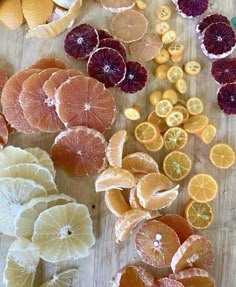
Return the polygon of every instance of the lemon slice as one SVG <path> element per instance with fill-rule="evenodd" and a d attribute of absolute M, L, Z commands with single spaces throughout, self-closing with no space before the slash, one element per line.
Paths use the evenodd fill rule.
<path fill-rule="evenodd" d="M 34 244 L 29 241 L 29 240 L 21 238 L 16 240 L 11 246 L 8 252 L 5 269 L 4 270 L 3 281 L 7 287 L 32 287 L 35 275 L 36 270 L 39 260 L 39 256 L 40 256 L 38 247 Z"/>
<path fill-rule="evenodd" d="M 31 180 L 19 178 L 12 178 L 0 178 L 0 231 L 6 234 L 10 235 L 15 236 L 14 220 L 17 214 L 21 209 L 22 205 L 31 200 L 32 198 L 46 195 L 46 190 L 42 186 L 37 184 Z"/>
<path fill-rule="evenodd" d="M 88 255 L 89 249 L 95 242 L 95 238 L 93 234 L 92 221 L 90 217 L 88 209 L 85 205 L 73 203 L 69 203 L 64 205 L 51 207 L 40 214 L 34 225 L 34 231 L 32 239 L 32 242 L 38 245 L 40 249 L 40 255 L 42 259 L 48 262 L 52 262 L 52 263 L 64 260 L 82 258 Z"/>
<path fill-rule="evenodd" d="M 31 153 L 38 161 L 38 163 L 49 170 L 55 180 L 55 174 L 56 174 L 53 162 L 50 157 L 48 153 L 45 151 L 37 147 L 33 147 L 35 148 L 26 148 L 25 150 Z"/>
<path fill-rule="evenodd" d="M 79 271 L 75 269 L 69 269 L 65 271 L 57 274 L 53 275 L 52 279 L 46 282 L 42 285 L 39 287 L 71 287 L 72 285 L 72 280 L 75 272 Z"/>
<path fill-rule="evenodd" d="M 56 185 L 50 172 L 45 168 L 37 164 L 19 163 L 21 164 L 16 164 L 0 170 L 0 177 L 4 177 L 23 178 L 32 180 L 44 187 L 48 195 L 49 194 L 54 194 L 58 192 L 57 189 Z"/>
<path fill-rule="evenodd" d="M 53 206 L 58 205 L 62 205 L 70 202 L 74 202 L 75 200 L 69 196 L 68 196 L 64 194 L 54 194 L 56 195 L 52 195 L 34 198 L 30 201 L 22 206 L 22 208 L 15 218 L 15 233 L 17 237 L 22 237 L 26 238 L 30 240 L 33 234 L 33 232 L 34 224 L 40 213 L 45 210 Z"/>

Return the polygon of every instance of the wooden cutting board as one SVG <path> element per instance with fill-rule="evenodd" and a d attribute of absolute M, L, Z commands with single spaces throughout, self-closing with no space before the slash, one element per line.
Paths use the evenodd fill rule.
<path fill-rule="evenodd" d="M 114 226 L 115 218 L 107 209 L 104 202 L 104 197 L 102 193 L 96 194 L 94 190 L 94 181 L 96 177 L 88 177 L 74 178 L 68 177 L 63 171 L 58 170 L 56 180 L 59 190 L 76 198 L 78 202 L 86 204 L 90 211 L 93 221 L 96 244 L 87 258 L 81 260 L 69 261 L 58 264 L 49 264 L 41 261 L 38 271 L 36 287 L 38 286 L 51 276 L 55 272 L 70 267 L 77 267 L 79 271 L 73 282 L 73 287 L 109 287 L 111 279 L 116 272 L 126 264 L 140 262 L 140 258 L 135 251 L 133 234 L 125 243 L 115 244 Z M 236 280 L 236 201 L 235 190 L 236 166 L 227 171 L 215 169 L 208 160 L 209 147 L 201 143 L 199 139 L 191 136 L 185 151 L 191 158 L 193 162 L 192 175 L 198 172 L 208 172 L 218 180 L 219 186 L 219 193 L 216 199 L 211 203 L 214 213 L 214 220 L 211 226 L 206 230 L 198 233 L 211 239 L 215 253 L 215 263 L 210 272 L 216 279 L 216 287 L 234 287 Z M 175 13 L 174 7 L 171 3 L 174 14 L 170 22 L 172 28 L 177 31 L 178 36 L 177 41 L 183 43 L 186 49 L 182 64 L 191 59 L 198 60 L 204 68 L 198 77 L 185 77 L 188 84 L 188 91 L 185 97 L 198 96 L 203 99 L 205 106 L 205 112 L 213 123 L 218 127 L 218 133 L 215 142 L 225 141 L 236 148 L 236 116 L 226 116 L 218 109 L 216 101 L 216 92 L 218 87 L 210 75 L 210 61 L 201 53 L 195 31 L 195 21 L 185 20 Z M 41 57 L 51 56 L 65 61 L 69 68 L 77 68 L 86 74 L 86 62 L 71 60 L 64 55 L 63 44 L 65 33 L 52 40 L 27 39 L 23 38 L 28 28 L 25 25 L 16 31 L 10 31 L 1 26 L 0 31 L 1 36 L 0 45 L 0 66 L 7 70 L 10 75 L 31 64 Z M 163 89 L 168 86 L 168 82 L 157 80 L 153 75 L 155 62 L 149 62 L 146 66 L 149 72 L 149 79 L 147 85 L 141 92 L 131 95 L 120 93 L 117 88 L 112 90 L 117 104 L 117 119 L 111 131 L 106 133 L 107 140 L 113 132 L 122 128 L 126 128 L 130 136 L 125 148 L 125 154 L 137 151 L 144 151 L 143 147 L 133 140 L 133 129 L 136 124 L 126 120 L 123 114 L 124 108 L 136 104 L 140 105 L 142 118 L 143 121 L 152 109 L 148 101 L 148 93 L 155 89 Z M 112 14 L 104 10 L 98 1 L 86 0 L 77 23 L 89 23 L 98 28 L 105 28 L 109 30 Z M 9 144 L 22 147 L 31 147 L 38 146 L 49 151 L 56 134 L 26 135 L 16 133 L 11 135 Z M 181 185 L 179 197 L 171 207 L 163 212 L 182 214 L 184 202 L 188 199 L 186 188 L 190 175 Z M 3 286 L 2 277 L 6 256 L 10 245 L 15 239 L 4 235 L 0 235 L 0 286 Z M 155 17 L 155 10 L 159 4 L 171 2 L 146 0 L 148 8 L 143 12 L 149 21 L 149 32 L 154 32 L 154 28 L 157 21 Z M 222 0 L 216 0 L 212 10 L 222 13 L 231 18 L 236 14 L 235 0 L 229 0 L 222 5 Z M 166 153 L 164 150 L 160 152 L 152 154 L 160 166 Z M 167 274 L 167 270 L 160 270 L 149 268 L 156 276 Z"/>

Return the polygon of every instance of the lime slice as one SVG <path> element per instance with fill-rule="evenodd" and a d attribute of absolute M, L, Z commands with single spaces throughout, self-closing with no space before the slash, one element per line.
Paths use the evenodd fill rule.
<path fill-rule="evenodd" d="M 39 287 L 71 287 L 72 285 L 72 281 L 74 274 L 79 270 L 74 269 L 70 269 L 63 272 L 53 275 L 52 279 L 46 282 L 42 285 Z"/>

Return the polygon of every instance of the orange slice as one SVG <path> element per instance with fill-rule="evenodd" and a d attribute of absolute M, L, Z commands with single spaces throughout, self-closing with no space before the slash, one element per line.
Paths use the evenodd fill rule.
<path fill-rule="evenodd" d="M 159 100 L 160 101 L 162 98 L 162 92 L 157 90 L 152 92 L 151 92 L 149 96 L 149 101 L 151 104 L 151 105 L 155 106 Z"/>
<path fill-rule="evenodd" d="M 135 180 L 133 175 L 128 171 L 124 169 L 118 168 L 109 168 L 105 170 L 97 177 L 95 184 L 95 188 L 96 192 L 104 191 L 112 189 L 121 189 L 130 188 L 134 187 L 135 183 Z"/>
<path fill-rule="evenodd" d="M 155 107 L 155 111 L 158 117 L 159 116 L 161 118 L 166 118 L 170 113 L 173 109 L 173 105 L 171 101 L 166 99 L 163 99 L 161 100 L 157 103 Z"/>
<path fill-rule="evenodd" d="M 211 201 L 216 197 L 218 190 L 218 185 L 216 181 L 211 175 L 207 174 L 195 174 L 197 175 L 193 176 L 189 182 L 188 187 L 188 192 L 191 198 L 198 202 L 203 203 Z"/>
<path fill-rule="evenodd" d="M 151 220 L 144 223 L 139 229 L 136 235 L 135 242 L 135 246 L 137 251 L 143 262 L 158 268 L 169 267 L 171 263 L 171 259 L 179 247 L 180 243 L 177 235 L 175 231 L 167 225 L 161 222 L 155 220 Z"/>
<path fill-rule="evenodd" d="M 127 108 L 124 110 L 124 114 L 127 119 L 135 121 L 140 119 L 141 115 L 140 117 L 140 107 L 136 105 L 131 106 L 133 107 Z"/>
<path fill-rule="evenodd" d="M 167 124 L 166 123 L 165 118 L 162 118 L 157 115 L 155 111 L 152 111 L 149 115 L 147 121 L 159 127 L 161 133 L 167 130 L 168 128 Z"/>
<path fill-rule="evenodd" d="M 167 278 L 162 278 L 158 280 L 157 285 L 159 287 L 183 287 L 185 286 L 181 283 L 173 279 Z"/>
<path fill-rule="evenodd" d="M 182 79 L 184 74 L 182 68 L 181 68 L 178 66 L 173 66 L 168 70 L 167 75 L 168 80 L 172 83 L 176 83 L 179 79 Z"/>
<path fill-rule="evenodd" d="M 208 117 L 204 115 L 194 115 L 196 116 L 191 116 L 184 124 L 184 129 L 188 132 L 192 134 L 196 134 L 200 132 L 208 125 L 209 121 Z"/>
<path fill-rule="evenodd" d="M 121 41 L 126 43 L 130 43 L 138 40 L 142 38 L 146 32 L 147 30 L 148 22 L 144 15 L 141 13 L 137 11 L 133 10 L 128 10 L 117 14 L 113 17 L 111 24 L 111 30 L 114 36 Z"/>
<path fill-rule="evenodd" d="M 136 140 L 143 144 L 150 143 L 154 142 L 160 135 L 160 131 L 158 127 L 151 123 L 147 121 L 140 123 L 135 129 L 135 136 Z"/>
<path fill-rule="evenodd" d="M 23 13 L 21 3 L 21 1 L 19 0 L 11 1 L 13 0 L 3 0 L 1 1 L 0 2 L 0 22 L 6 26 L 8 28 L 12 30 L 16 29 L 22 25 L 23 21 Z"/>
<path fill-rule="evenodd" d="M 190 98 L 189 98 L 186 104 L 186 106 L 188 110 L 191 115 L 198 115 L 202 113 L 204 109 L 203 103 L 202 102 L 200 98 L 196 97 L 192 97 Z"/>
<path fill-rule="evenodd" d="M 135 0 L 101 0 L 101 5 L 102 3 L 103 8 L 113 13 L 118 13 L 126 10 L 131 9 L 135 6 Z"/>
<path fill-rule="evenodd" d="M 166 118 L 166 122 L 169 127 L 175 127 L 180 125 L 183 121 L 183 114 L 180 112 L 175 110 L 168 114 Z"/>
<path fill-rule="evenodd" d="M 155 173 L 159 173 L 159 170 L 158 165 L 154 159 L 149 155 L 146 153 L 141 152 L 137 152 L 128 155 L 123 158 L 122 163 L 122 168 L 127 170 L 135 174 L 142 174 Z"/>
<path fill-rule="evenodd" d="M 111 167 L 122 167 L 122 157 L 124 145 L 127 139 L 127 131 L 125 130 L 121 130 L 117 132 L 110 138 L 106 153 L 107 159 Z"/>
<path fill-rule="evenodd" d="M 185 217 L 194 229 L 204 229 L 208 227 L 212 222 L 213 218 L 213 214 L 211 206 L 207 203 L 199 203 L 195 201 L 192 199 L 190 199 L 186 204 L 184 210 Z"/>
<path fill-rule="evenodd" d="M 170 128 L 165 132 L 164 137 L 164 145 L 166 149 L 171 150 L 179 150 L 184 148 L 188 141 L 188 136 L 187 132 L 183 129 L 178 127 L 172 127 L 174 128 Z"/>
<path fill-rule="evenodd" d="M 210 144 L 212 142 L 216 135 L 217 131 L 216 127 L 214 125 L 210 124 L 208 124 L 203 130 L 196 134 L 205 144 Z"/>
<path fill-rule="evenodd" d="M 171 89 L 168 89 L 164 91 L 162 97 L 163 99 L 167 99 L 171 101 L 174 106 L 178 101 L 178 96 L 175 90 Z"/>
<path fill-rule="evenodd" d="M 189 116 L 189 113 L 187 109 L 183 106 L 179 104 L 179 100 L 178 103 L 175 107 L 174 105 L 173 111 L 178 111 L 182 113 L 183 115 L 183 123 L 184 123 L 188 120 Z"/>
<path fill-rule="evenodd" d="M 147 150 L 151 152 L 155 152 L 159 151 L 163 148 L 164 144 L 163 136 L 161 134 L 158 139 L 157 139 L 153 142 L 152 143 L 144 144 L 144 145 Z"/>
<path fill-rule="evenodd" d="M 107 190 L 105 193 L 105 202 L 108 209 L 117 217 L 119 217 L 127 211 L 131 210 L 131 208 L 124 198 L 124 197 L 121 191 L 117 189 L 110 189 L 112 190 Z"/>
<path fill-rule="evenodd" d="M 229 145 L 221 143 L 218 143 L 213 146 L 210 151 L 209 157 L 212 164 L 218 168 L 224 169 L 228 169 L 229 168 L 235 164 L 235 153 L 234 151 Z"/>
<path fill-rule="evenodd" d="M 214 256 L 212 246 L 210 241 L 203 237 L 199 235 L 191 235 L 179 248 L 174 255 L 171 262 L 171 267 L 173 272 L 176 273 L 182 270 L 195 267 L 197 268 L 208 269 L 212 266 L 214 258 Z"/>
<path fill-rule="evenodd" d="M 154 61 L 158 64 L 164 64 L 168 62 L 170 58 L 169 51 L 168 53 L 167 49 L 163 48 L 161 48 L 159 53 L 154 59 Z"/>

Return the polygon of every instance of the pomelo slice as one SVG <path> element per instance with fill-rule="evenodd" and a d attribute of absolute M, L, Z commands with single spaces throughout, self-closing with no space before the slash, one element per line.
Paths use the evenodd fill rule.
<path fill-rule="evenodd" d="M 99 82 L 95 79 L 84 76 L 78 76 L 70 79 L 62 85 L 57 91 L 55 96 L 56 100 L 56 110 L 59 117 L 66 127 L 82 126 L 86 126 L 89 128 L 93 128 L 103 133 L 112 125 L 114 119 L 115 113 L 115 102 L 113 97 L 111 93 Z"/>
<path fill-rule="evenodd" d="M 44 69 L 51 68 L 66 69 L 66 65 L 60 60 L 54 58 L 46 57 L 47 58 L 42 58 L 38 60 L 27 68 L 28 69 Z"/>
<path fill-rule="evenodd" d="M 6 143 L 7 145 L 8 139 L 8 135 L 9 133 L 7 123 L 3 115 L 0 112 L 0 148 L 1 150 Z"/>
<path fill-rule="evenodd" d="M 7 73 L 2 69 L 0 67 L 0 94 L 1 94 L 4 87 L 8 79 Z"/>
<path fill-rule="evenodd" d="M 51 149 L 51 156 L 55 166 L 62 168 L 72 176 L 79 176 L 84 175 L 95 174 L 101 172 L 105 168 L 106 164 L 105 153 L 107 144 L 105 139 L 103 135 L 97 131 L 83 126 L 80 126 L 63 132 L 57 136 Z"/>
<path fill-rule="evenodd" d="M 56 113 L 55 106 L 55 100 L 48 98 L 44 92 L 43 87 L 44 83 L 49 79 L 52 74 L 59 70 L 56 68 L 51 68 L 43 70 L 42 72 L 33 75 L 26 80 L 23 84 L 23 89 L 20 95 L 20 103 L 22 107 L 24 115 L 27 120 L 30 124 L 32 126 L 44 132 L 55 132 L 64 129 L 64 125 L 63 124 L 58 117 Z"/>
<path fill-rule="evenodd" d="M 13 127 L 17 130 L 24 133 L 34 133 L 39 131 L 31 126 L 26 119 L 23 113 L 23 111 L 19 101 L 19 97 L 22 91 L 22 87 L 25 80 L 26 80 L 31 76 L 39 72 L 40 71 L 36 69 L 32 69 L 28 68 L 30 69 L 20 71 L 12 76 L 7 82 L 2 92 L 1 101 L 2 106 L 4 115 L 9 123 Z"/>
<path fill-rule="evenodd" d="M 74 274 L 79 271 L 76 269 L 69 269 L 60 273 L 57 273 L 53 275 L 52 279 L 49 280 L 39 287 L 61 287 L 59 286 L 67 287 L 71 287 Z"/>
<path fill-rule="evenodd" d="M 19 28 L 22 25 L 23 21 L 23 13 L 22 9 L 21 2 L 20 0 L 12 1 L 6 0 L 2 0 L 0 4 L 0 22 L 1 22 L 8 28 L 12 30 Z"/>
<path fill-rule="evenodd" d="M 102 3 L 103 8 L 113 13 L 118 13 L 127 10 L 132 9 L 135 5 L 135 0 L 101 0 L 101 5 Z"/>

